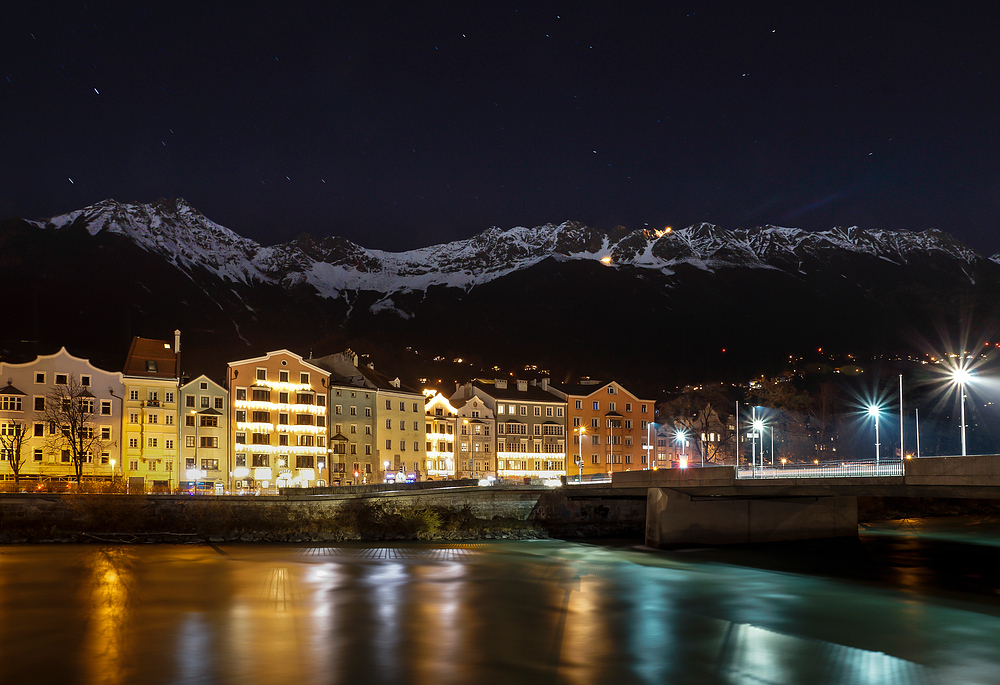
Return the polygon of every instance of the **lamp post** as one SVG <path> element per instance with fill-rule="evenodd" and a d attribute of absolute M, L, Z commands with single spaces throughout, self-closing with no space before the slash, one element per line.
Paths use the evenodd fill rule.
<path fill-rule="evenodd" d="M 969 370 L 965 367 L 961 367 L 952 372 L 952 379 L 959 387 L 961 395 L 960 400 L 961 434 L 962 456 L 967 456 L 966 429 L 965 407 L 966 391 L 966 384 L 970 381 L 971 377 Z"/>
<path fill-rule="evenodd" d="M 583 468 L 582 449 L 583 442 L 586 429 L 583 425 L 578 428 L 578 456 L 577 463 L 579 470 L 579 482 L 582 483 L 582 472 Z"/>
<path fill-rule="evenodd" d="M 878 417 L 879 419 L 880 408 L 876 405 L 870 405 L 867 411 L 869 415 L 873 417 L 875 429 L 875 446 L 876 466 L 879 466 L 880 450 Z"/>
<path fill-rule="evenodd" d="M 759 418 L 755 418 L 752 423 L 754 441 L 759 433 L 761 441 L 760 462 L 761 469 L 763 468 L 764 462 L 763 458 L 764 450 L 763 434 L 765 427 L 763 420 Z"/>

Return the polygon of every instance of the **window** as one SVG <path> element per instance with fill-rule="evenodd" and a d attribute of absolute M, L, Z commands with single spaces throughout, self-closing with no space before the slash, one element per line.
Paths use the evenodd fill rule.
<path fill-rule="evenodd" d="M 573 426 L 576 427 L 580 427 L 581 423 L 581 417 L 574 417 L 573 420 Z"/>
<path fill-rule="evenodd" d="M 218 437 L 214 436 L 200 436 L 200 447 L 205 448 L 218 448 Z"/>
<path fill-rule="evenodd" d="M 592 418 L 591 421 L 591 428 L 595 429 L 599 428 L 599 419 L 597 418 Z"/>
<path fill-rule="evenodd" d="M 387 439 L 386 442 L 386 448 L 387 450 L 391 450 L 392 449 L 391 444 L 391 439 Z"/>
<path fill-rule="evenodd" d="M 129 441 L 129 448 L 135 449 L 138 448 L 138 439 L 136 438 L 130 438 Z"/>
<path fill-rule="evenodd" d="M 45 384 L 45 372 L 36 372 L 34 376 L 34 382 L 37 384 Z"/>
<path fill-rule="evenodd" d="M 209 408 L 210 404 L 210 398 L 207 396 L 200 396 L 200 406 L 202 409 Z"/>
<path fill-rule="evenodd" d="M 235 466 L 239 466 L 246 467 L 246 455 L 235 455 Z"/>
<path fill-rule="evenodd" d="M 309 372 L 300 372 L 300 384 L 306 385 L 310 385 L 310 376 Z"/>
<path fill-rule="evenodd" d="M 34 423 L 34 437 L 44 437 L 44 423 Z"/>
<path fill-rule="evenodd" d="M 263 389 L 253 388 L 251 394 L 252 400 L 258 402 L 270 402 L 271 398 L 271 393 L 269 389 Z"/>
<path fill-rule="evenodd" d="M 560 406 L 556 408 L 556 416 L 559 417 L 563 417 L 564 415 L 564 408 Z"/>
<path fill-rule="evenodd" d="M 297 393 L 296 398 L 296 403 L 310 405 L 314 404 L 314 395 L 310 393 Z"/>
<path fill-rule="evenodd" d="M 365 445 L 365 455 L 367 456 L 371 456 L 372 445 Z"/>
<path fill-rule="evenodd" d="M 289 401 L 289 392 L 279 392 L 279 398 L 278 400 L 280 404 L 287 404 Z"/>
<path fill-rule="evenodd" d="M 632 413 L 632 407 L 631 403 L 626 403 L 625 406 L 625 411 L 630 413 L 631 411 Z"/>
<path fill-rule="evenodd" d="M 415 401 L 412 405 L 412 410 L 413 412 L 417 412 L 418 410 L 418 405 Z"/>
<path fill-rule="evenodd" d="M 623 421 L 624 425 L 624 429 L 632 429 L 632 421 L 631 419 L 627 419 Z"/>
<path fill-rule="evenodd" d="M 218 417 L 216 416 L 204 415 L 200 417 L 200 427 L 218 427 Z"/>
<path fill-rule="evenodd" d="M 246 392 L 246 388 L 236 388 L 236 394 L 235 399 L 238 401 L 245 401 L 247 397 Z"/>
<path fill-rule="evenodd" d="M 387 418 L 386 420 L 386 424 L 385 424 L 387 429 L 391 429 L 392 425 L 392 420 L 391 418 Z"/>
<path fill-rule="evenodd" d="M 616 394 L 616 388 L 613 386 L 609 386 L 607 389 L 607 393 L 610 394 Z"/>
<path fill-rule="evenodd" d="M 195 425 L 195 417 L 192 415 L 186 415 L 185 418 L 185 426 L 190 427 L 194 427 Z"/>
<path fill-rule="evenodd" d="M 246 432 L 237 432 L 235 435 L 235 440 L 236 444 L 246 444 Z"/>
<path fill-rule="evenodd" d="M 352 455 L 356 455 L 357 453 L 357 446 L 355 443 L 351 443 L 350 448 L 350 454 Z"/>
<path fill-rule="evenodd" d="M 371 407 L 365 407 L 365 416 L 367 417 L 371 417 Z"/>
<path fill-rule="evenodd" d="M 266 380 L 267 376 L 267 370 L 264 368 L 256 368 L 256 380 Z"/>
<path fill-rule="evenodd" d="M 68 385 L 68 379 L 67 374 L 55 374 L 55 385 Z"/>
<path fill-rule="evenodd" d="M 599 401 L 593 401 L 592 404 L 592 410 L 595 411 L 599 411 Z"/>
<path fill-rule="evenodd" d="M 164 419 L 165 419 L 164 423 L 167 425 L 174 425 L 174 418 L 173 414 L 165 414 Z"/>
<path fill-rule="evenodd" d="M 165 439 L 165 449 L 171 450 L 174 449 L 174 443 L 173 439 Z"/>
<path fill-rule="evenodd" d="M 201 459 L 201 469 L 206 471 L 211 470 L 218 470 L 219 459 Z"/>
<path fill-rule="evenodd" d="M 157 424 L 158 422 L 158 416 L 155 414 L 151 414 L 147 415 L 147 423 L 150 424 Z"/>
<path fill-rule="evenodd" d="M 546 417 L 552 417 L 553 415 L 553 407 L 546 407 L 545 409 L 545 413 Z"/>
<path fill-rule="evenodd" d="M 497 413 L 500 414 L 504 414 L 505 412 L 505 405 L 501 404 L 497 404 Z"/>
<path fill-rule="evenodd" d="M 279 370 L 279 382 L 284 383 L 288 383 L 290 378 L 288 370 Z"/>
<path fill-rule="evenodd" d="M 129 469 L 133 471 L 138 470 L 138 460 L 130 460 L 129 463 Z"/>
<path fill-rule="evenodd" d="M 101 400 L 101 415 L 108 416 L 112 415 L 112 408 L 110 400 Z"/>
<path fill-rule="evenodd" d="M 194 448 L 196 444 L 196 436 L 190 435 L 185 437 L 185 446 L 188 448 Z"/>
<path fill-rule="evenodd" d="M 269 466 L 269 458 L 267 454 L 252 454 L 252 465 L 255 467 L 265 467 Z"/>
<path fill-rule="evenodd" d="M 350 427 L 350 434 L 356 434 L 357 432 L 357 425 L 355 424 L 351 424 Z"/>
<path fill-rule="evenodd" d="M 366 425 L 365 428 L 365 435 L 371 435 L 372 433 L 372 428 L 370 425 Z"/>
<path fill-rule="evenodd" d="M 138 401 L 139 399 L 139 390 L 135 389 L 131 389 L 130 391 L 129 389 L 129 400 L 132 401 Z"/>
<path fill-rule="evenodd" d="M 167 403 L 173 403 L 174 401 L 174 393 L 171 391 L 166 391 L 164 394 L 164 402 Z"/>
<path fill-rule="evenodd" d="M 252 423 L 270 423 L 270 412 L 266 411 L 252 411 Z"/>
<path fill-rule="evenodd" d="M 640 407 L 640 412 L 643 413 L 647 413 L 647 405 L 645 404 L 641 404 Z"/>
<path fill-rule="evenodd" d="M 158 441 L 156 437 L 149 437 L 147 441 L 147 447 L 152 448 L 156 448 L 158 443 Z"/>
<path fill-rule="evenodd" d="M 400 451 L 405 451 L 406 449 L 406 444 L 405 440 L 401 440 L 400 443 Z"/>
<path fill-rule="evenodd" d="M 148 401 L 151 403 L 158 403 L 158 391 L 149 391 L 148 394 Z"/>
<path fill-rule="evenodd" d="M 106 441 L 111 439 L 111 428 L 107 426 L 101 426 L 101 439 Z"/>
<path fill-rule="evenodd" d="M 310 455 L 296 455 L 296 468 L 313 468 L 313 457 Z"/>
<path fill-rule="evenodd" d="M 147 467 L 149 471 L 156 471 L 157 469 L 157 463 L 154 461 L 150 461 Z"/>
<path fill-rule="evenodd" d="M 43 457 L 43 450 L 40 448 L 35 448 L 33 452 L 33 461 L 42 461 Z"/>
<path fill-rule="evenodd" d="M 270 434 L 262 433 L 255 433 L 257 432 L 251 434 L 251 438 L 252 444 L 263 445 L 270 445 Z"/>
<path fill-rule="evenodd" d="M 45 411 L 45 397 L 34 397 L 34 411 Z"/>
<path fill-rule="evenodd" d="M 222 397 L 215 397 L 214 400 L 214 408 L 217 409 L 223 409 L 224 407 L 224 402 Z"/>
<path fill-rule="evenodd" d="M 326 396 L 321 394 L 316 396 L 316 405 L 319 406 L 326 406 Z"/>
<path fill-rule="evenodd" d="M 521 406 L 520 407 L 520 415 L 525 416 L 527 415 L 527 407 L 523 405 Z"/>
<path fill-rule="evenodd" d="M 335 412 L 333 412 L 337 415 L 341 415 L 342 413 L 342 405 L 337 404 L 339 405 L 335 405 Z"/>
<path fill-rule="evenodd" d="M 22 411 L 22 400 L 21 396 L 4 395 L 0 397 L 0 410 L 7 411 Z"/>
<path fill-rule="evenodd" d="M 534 416 L 538 417 L 541 416 L 541 407 L 537 406 L 536 405 L 533 409 Z"/>
<path fill-rule="evenodd" d="M 349 411 L 350 416 L 356 416 L 357 414 L 357 407 L 355 406 L 351 406 L 350 409 L 350 413 Z"/>

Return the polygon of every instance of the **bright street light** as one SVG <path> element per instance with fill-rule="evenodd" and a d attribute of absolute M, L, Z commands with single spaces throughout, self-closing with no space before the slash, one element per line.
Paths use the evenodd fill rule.
<path fill-rule="evenodd" d="M 972 375 L 968 368 L 961 367 L 955 369 L 952 373 L 952 381 L 959 386 L 960 394 L 961 434 L 962 456 L 967 456 L 966 429 L 965 407 L 966 391 L 966 384 L 972 380 Z"/>
<path fill-rule="evenodd" d="M 867 410 L 868 415 L 873 417 L 875 428 L 875 444 L 876 466 L 879 464 L 880 453 L 879 432 L 878 420 L 881 409 L 878 405 L 870 405 Z"/>

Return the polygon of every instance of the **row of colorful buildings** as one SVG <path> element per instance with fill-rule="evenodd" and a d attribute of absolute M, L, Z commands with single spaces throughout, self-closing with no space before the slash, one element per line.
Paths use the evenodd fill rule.
<path fill-rule="evenodd" d="M 173 341 L 134 338 L 122 371 L 104 371 L 64 350 L 23 363 L 0 362 L 0 476 L 9 482 L 17 469 L 21 485 L 73 478 L 78 463 L 83 479 L 123 478 L 134 491 L 272 492 L 279 488 L 429 479 L 548 479 L 574 475 L 589 480 L 617 471 L 666 466 L 677 450 L 669 432 L 654 424 L 655 401 L 638 397 L 615 381 L 562 384 L 548 380 L 476 379 L 457 386 L 451 395 L 412 388 L 360 361 L 353 351 L 307 359 L 285 349 L 229 363 L 223 384 L 204 375 L 188 380 L 181 375 L 180 332 Z"/>

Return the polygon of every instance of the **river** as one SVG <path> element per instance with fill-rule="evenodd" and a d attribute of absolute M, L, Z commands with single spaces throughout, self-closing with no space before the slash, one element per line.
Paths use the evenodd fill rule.
<path fill-rule="evenodd" d="M 585 543 L 554 541 L 308 545 L 29 545 L 0 547 L 0 683 L 410 683 L 432 685 L 455 683 L 738 683 L 742 684 L 903 683 L 1000 683 L 1000 526 L 996 521 L 918 519 L 863 527 L 861 539 L 652 552 L 636 541 Z"/>

